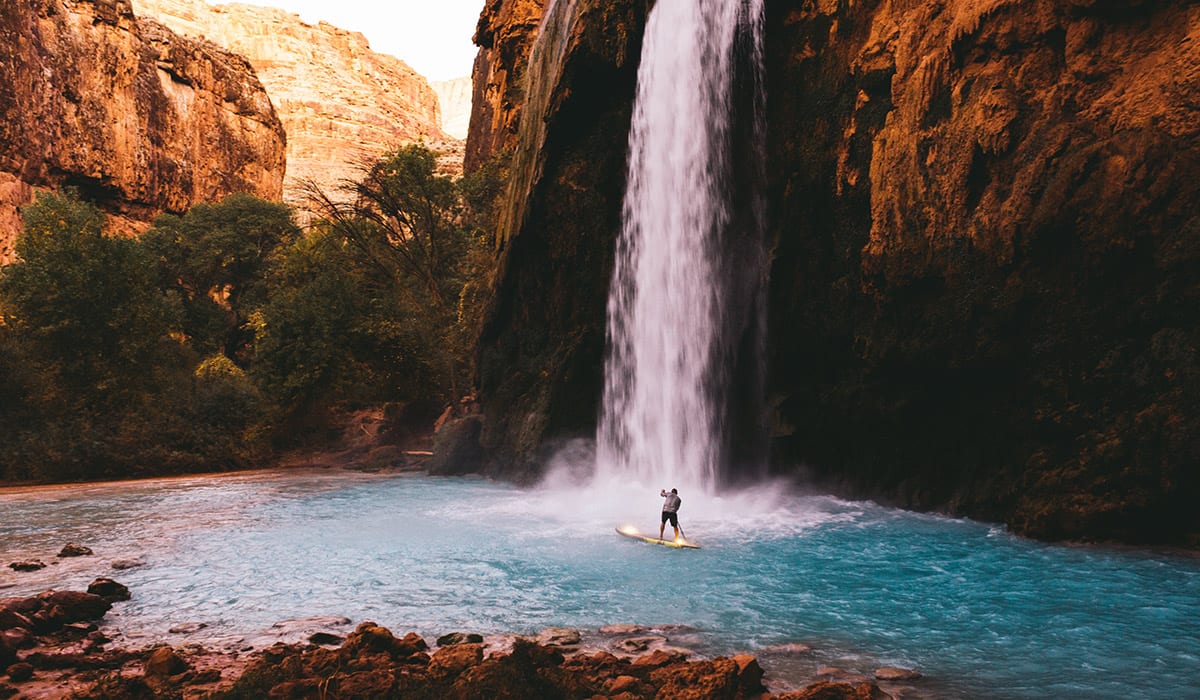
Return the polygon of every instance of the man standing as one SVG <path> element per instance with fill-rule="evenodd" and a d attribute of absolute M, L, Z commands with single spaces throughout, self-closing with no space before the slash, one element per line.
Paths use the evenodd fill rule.
<path fill-rule="evenodd" d="M 665 526 L 668 521 L 672 524 L 675 535 L 675 541 L 678 541 L 680 537 L 680 530 L 678 522 L 677 512 L 681 504 L 681 500 L 677 494 L 677 489 L 672 488 L 669 493 L 665 490 L 660 490 L 660 496 L 665 497 L 660 527 L 660 541 L 662 538 Z"/>

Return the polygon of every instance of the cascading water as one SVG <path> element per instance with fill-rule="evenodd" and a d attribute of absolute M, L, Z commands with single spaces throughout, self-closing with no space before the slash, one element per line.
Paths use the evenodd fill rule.
<path fill-rule="evenodd" d="M 628 179 L 607 314 L 609 351 L 606 361 L 604 398 L 597 443 L 597 478 L 675 485 L 712 492 L 721 463 L 729 454 L 729 399 L 736 366 L 745 364 L 745 334 L 762 335 L 762 204 L 756 186 L 738 181 L 747 172 L 761 172 L 762 111 L 761 68 L 762 0 L 658 0 L 647 21 L 630 137 Z M 763 343 L 753 340 L 748 346 L 759 352 Z"/>

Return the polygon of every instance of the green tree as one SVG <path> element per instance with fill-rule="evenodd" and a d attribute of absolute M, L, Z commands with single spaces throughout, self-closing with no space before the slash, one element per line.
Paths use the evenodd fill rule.
<path fill-rule="evenodd" d="M 197 349 L 204 353 L 220 351 L 228 357 L 244 364 L 248 359 L 245 355 L 253 340 L 253 330 L 246 325 L 254 310 L 266 302 L 266 278 L 278 250 L 292 242 L 300 234 L 288 206 L 260 199 L 248 194 L 236 193 L 215 204 L 196 203 L 184 216 L 161 215 L 141 240 L 158 263 L 160 287 L 177 293 L 184 309 L 183 330 Z"/>
<path fill-rule="evenodd" d="M 95 399 L 116 396 L 143 386 L 147 367 L 153 365 L 172 322 L 172 310 L 154 284 L 152 266 L 135 240 L 103 236 L 103 217 L 99 210 L 70 193 L 41 195 L 23 211 L 24 231 L 16 243 L 17 262 L 4 268 L 0 274 L 0 292 L 3 296 L 3 323 L 33 346 L 39 366 L 63 383 L 64 390 Z"/>
<path fill-rule="evenodd" d="M 115 462 L 130 459 L 127 437 L 147 440 L 145 429 L 133 429 L 156 389 L 171 349 L 167 338 L 173 317 L 172 308 L 154 284 L 152 266 L 135 240 L 103 236 L 103 216 L 94 206 L 69 193 L 42 195 L 22 211 L 24 227 L 16 245 L 18 261 L 0 270 L 0 311 L 6 360 L 15 363 L 0 374 L 15 385 L 5 389 L 5 401 L 17 402 L 0 413 L 7 437 L 3 457 L 10 478 L 74 478 L 107 475 Z"/>
<path fill-rule="evenodd" d="M 338 241 L 319 227 L 289 247 L 272 277 L 269 301 L 251 318 L 256 334 L 254 373 L 287 416 L 306 414 L 323 402 L 331 400 L 354 379 L 353 362 L 348 342 L 361 316 L 362 301 Z"/>
<path fill-rule="evenodd" d="M 359 279 L 371 304 L 392 306 L 370 316 L 378 324 L 372 336 L 398 362 L 417 372 L 429 367 L 429 375 L 443 401 L 454 402 L 469 379 L 469 343 L 464 342 L 460 316 L 462 293 L 471 275 L 472 252 L 481 246 L 480 232 L 469 223 L 470 210 L 460 183 L 437 174 L 435 153 L 419 143 L 393 151 L 364 169 L 362 179 L 349 185 L 350 202 L 339 202 L 312 185 L 308 194 L 329 223 L 332 232 L 354 251 L 361 271 Z"/>

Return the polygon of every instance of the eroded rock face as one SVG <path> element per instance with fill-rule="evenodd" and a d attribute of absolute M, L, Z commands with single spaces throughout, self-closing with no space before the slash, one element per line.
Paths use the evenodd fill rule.
<path fill-rule="evenodd" d="M 436 81 L 430 84 L 437 95 L 441 116 L 441 128 L 448 135 L 456 139 L 467 139 L 471 110 L 472 88 L 472 81 L 470 77 L 463 77 L 450 80 Z"/>
<path fill-rule="evenodd" d="M 899 504 L 1005 520 L 1020 532 L 1040 537 L 1176 541 L 1200 534 L 1200 478 L 1193 467 L 1200 456 L 1200 317 L 1200 8 L 1189 2 L 970 0 L 916 3 L 767 3 L 768 204 L 775 246 L 771 275 L 770 370 L 776 471 L 807 462 L 816 477 L 847 493 L 877 497 Z M 521 133 L 493 313 L 483 336 L 480 363 L 483 441 L 493 460 L 524 476 L 558 438 L 592 434 L 602 379 L 604 304 L 623 191 L 625 145 L 644 4 L 580 2 L 575 23 L 538 115 L 545 127 Z M 530 6 L 493 0 L 480 21 L 475 110 L 467 159 L 496 151 L 512 140 L 511 117 L 541 91 L 512 89 L 529 46 Z M 522 150 L 538 153 L 520 181 Z"/>
<path fill-rule="evenodd" d="M 552 438 L 593 434 L 601 387 L 606 300 L 625 180 L 627 141 L 646 4 L 637 0 L 580 0 L 558 4 L 559 17 L 548 23 L 546 43 L 533 54 L 532 80 L 517 91 L 527 99 L 517 111 L 507 108 L 516 74 L 525 72 L 521 65 L 499 67 L 488 63 L 489 47 L 485 42 L 476 65 L 476 90 L 480 88 L 480 67 L 507 74 L 509 89 L 498 105 L 476 95 L 467 163 L 510 142 L 509 125 L 499 114 L 521 114 L 520 137 L 511 168 L 509 199 L 499 227 L 497 291 L 480 340 L 479 377 L 484 417 L 481 439 L 494 467 L 517 479 L 534 477 Z M 481 122 L 506 124 L 490 134 L 492 145 L 479 150 L 474 138 Z M 487 23 L 487 9 L 476 40 L 492 31 L 508 37 L 507 31 Z M 487 6 L 503 13 L 511 8 L 503 2 Z"/>
<path fill-rule="evenodd" d="M 0 263 L 11 260 L 13 239 L 21 227 L 17 208 L 31 201 L 35 189 L 74 186 L 109 215 L 114 229 L 129 232 L 142 230 L 159 211 L 184 212 L 195 202 L 217 200 L 231 192 L 244 191 L 269 199 L 279 199 L 284 171 L 284 131 L 259 80 L 243 58 L 176 34 L 153 21 L 135 17 L 127 0 L 23 0 L 7 4 L 0 18 L 0 116 Z"/>
<path fill-rule="evenodd" d="M 543 14 L 545 0 L 488 0 L 481 13 L 474 38 L 480 49 L 474 64 L 472 76 L 473 89 L 472 106 L 464 165 L 467 172 L 473 171 L 495 154 L 513 151 L 516 145 L 522 108 L 525 102 L 526 67 Z"/>
<path fill-rule="evenodd" d="M 774 6 L 768 19 L 774 216 L 779 243 L 772 275 L 773 384 L 780 396 L 778 454 L 817 466 L 819 474 L 852 490 L 904 504 L 1006 520 L 1020 532 L 1040 537 L 1176 541 L 1200 530 L 1191 506 L 1200 489 L 1193 466 L 1200 454 L 1196 418 L 1197 277 L 1200 248 L 1200 119 L 1200 9 L 1187 2 L 960 1 L 902 6 L 878 1 L 841 9 L 823 2 L 795 9 Z"/>
<path fill-rule="evenodd" d="M 284 201 L 298 205 L 304 203 L 303 183 L 310 178 L 331 195 L 345 178 L 354 179 L 364 158 L 373 159 L 397 145 L 417 141 L 436 142 L 446 138 L 442 130 L 437 96 L 426 80 L 398 58 L 372 51 L 364 36 L 323 22 L 313 25 L 303 22 L 298 15 L 282 10 L 237 3 L 210 6 L 202 0 L 132 0 L 137 13 L 153 17 L 183 35 L 201 37 L 247 57 L 275 104 L 287 134 L 287 175 L 284 185 Z"/>

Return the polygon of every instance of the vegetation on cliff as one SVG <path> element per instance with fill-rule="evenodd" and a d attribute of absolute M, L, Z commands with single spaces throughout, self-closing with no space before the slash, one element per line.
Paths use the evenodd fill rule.
<path fill-rule="evenodd" d="M 140 240 L 105 235 L 101 211 L 72 191 L 43 195 L 23 210 L 25 227 L 16 247 L 20 259 L 0 272 L 0 421 L 7 439 L 0 446 L 0 480 L 74 480 L 228 468 L 260 463 L 275 450 L 322 434 L 334 405 L 390 402 L 407 404 L 429 419 L 471 386 L 471 351 L 489 268 L 485 240 L 497 188 L 493 168 L 464 181 L 436 175 L 434 154 L 418 144 L 388 154 L 365 170 L 352 205 L 329 204 L 328 219 L 301 233 L 289 207 L 243 194 L 196 206 L 181 216 L 162 215 Z"/>

